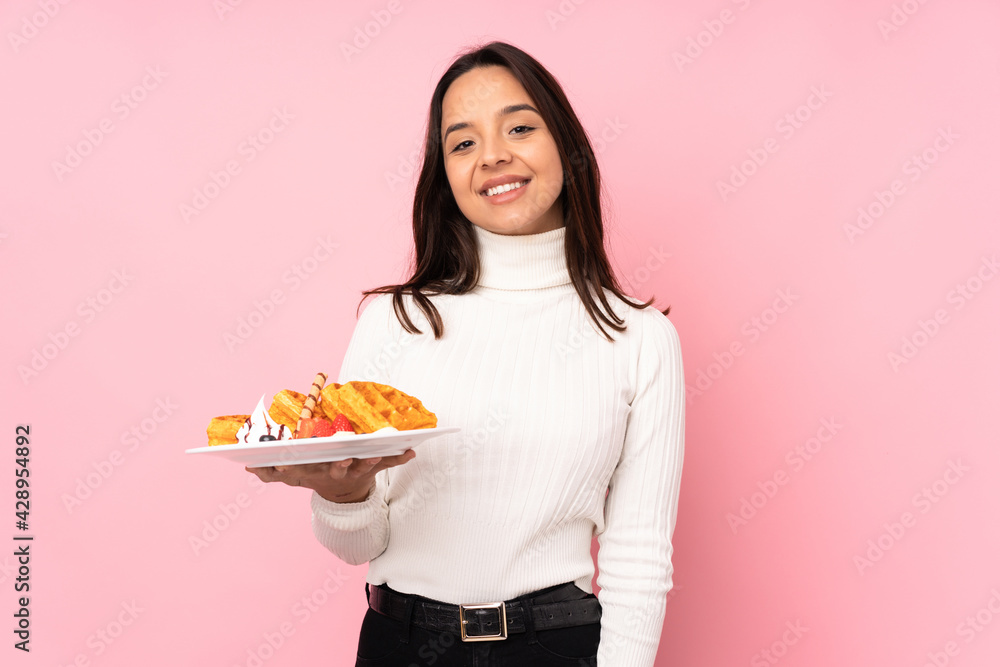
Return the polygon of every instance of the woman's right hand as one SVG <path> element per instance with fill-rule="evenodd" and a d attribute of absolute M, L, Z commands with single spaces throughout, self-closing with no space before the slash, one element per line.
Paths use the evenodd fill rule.
<path fill-rule="evenodd" d="M 405 463 L 415 458 L 415 450 L 409 449 L 399 455 L 366 459 L 348 459 L 343 461 L 250 468 L 246 466 L 246 470 L 255 474 L 264 482 L 281 482 L 287 485 L 313 489 L 324 499 L 338 503 L 349 503 L 362 502 L 367 499 L 375 476 L 379 471 Z"/>

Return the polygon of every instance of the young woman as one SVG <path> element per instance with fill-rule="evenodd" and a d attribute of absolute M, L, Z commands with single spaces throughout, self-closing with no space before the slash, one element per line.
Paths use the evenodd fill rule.
<path fill-rule="evenodd" d="M 683 456 L 684 386 L 678 335 L 664 313 L 625 297 L 605 254 L 598 166 L 588 138 L 557 81 L 532 57 L 507 43 L 495 42 L 459 56 L 439 81 L 432 97 L 423 164 L 414 200 L 415 269 L 407 283 L 370 290 L 375 296 L 356 324 L 338 379 L 382 381 L 422 400 L 444 426 L 460 426 L 463 432 L 439 437 L 401 455 L 376 459 L 253 470 L 264 480 L 312 488 L 313 530 L 323 545 L 349 564 L 369 563 L 366 588 L 370 608 L 362 625 L 356 665 L 653 665 L 672 581 L 672 545 Z M 592 537 L 598 536 L 599 598 L 592 593 Z"/>

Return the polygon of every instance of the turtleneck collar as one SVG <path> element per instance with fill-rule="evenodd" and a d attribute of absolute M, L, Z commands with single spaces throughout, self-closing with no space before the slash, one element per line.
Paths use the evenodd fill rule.
<path fill-rule="evenodd" d="M 479 247 L 481 273 L 478 285 L 483 287 L 502 290 L 533 290 L 571 284 L 565 253 L 565 226 L 545 232 L 527 235 L 506 235 L 494 233 L 473 224 Z"/>

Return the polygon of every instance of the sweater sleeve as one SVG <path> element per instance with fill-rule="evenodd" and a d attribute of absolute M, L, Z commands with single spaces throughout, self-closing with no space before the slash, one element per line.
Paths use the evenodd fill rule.
<path fill-rule="evenodd" d="M 377 472 L 367 500 L 356 503 L 337 503 L 327 500 L 314 491 L 311 498 L 313 535 L 329 550 L 346 563 L 356 565 L 370 561 L 385 551 L 389 538 L 388 506 L 385 499 L 388 488 L 388 469 Z M 402 329 L 394 314 L 391 295 L 379 294 L 374 297 L 359 318 L 346 352 L 338 377 L 338 383 L 342 384 L 352 380 L 364 380 L 389 384 L 391 362 L 398 350 L 399 333 Z"/>
<path fill-rule="evenodd" d="M 678 334 L 670 321 L 657 311 L 638 319 L 642 327 L 635 379 L 635 393 L 632 401 L 620 460 L 611 478 L 605 505 L 605 527 L 598 537 L 599 598 L 602 606 L 601 637 L 598 656 L 599 667 L 653 667 L 665 616 L 666 596 L 672 585 L 672 538 L 675 524 L 683 459 L 685 414 L 683 368 Z"/>

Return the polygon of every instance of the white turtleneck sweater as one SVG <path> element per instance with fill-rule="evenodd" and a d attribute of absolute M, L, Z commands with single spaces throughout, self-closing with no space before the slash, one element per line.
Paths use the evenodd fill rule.
<path fill-rule="evenodd" d="M 416 459 L 378 473 L 367 501 L 337 504 L 312 493 L 313 530 L 320 542 L 348 564 L 370 563 L 366 581 L 453 604 L 504 601 L 538 589 L 571 581 L 590 594 L 593 574 L 592 537 L 598 536 L 599 598 L 603 612 L 598 663 L 601 667 L 653 666 L 663 624 L 667 592 L 672 586 L 672 545 L 683 459 L 684 385 L 678 334 L 668 319 L 652 306 L 640 311 L 623 303 L 607 290 L 608 300 L 628 326 L 623 334 L 606 327 L 615 343 L 598 334 L 570 280 L 564 253 L 565 227 L 534 235 L 504 236 L 475 227 L 483 276 L 470 294 L 431 296 L 444 322 L 444 337 L 435 341 L 430 324 L 409 297 L 404 299 L 408 314 L 423 334 L 407 334 L 396 318 L 389 295 L 375 295 L 359 318 L 337 381 L 366 380 L 388 384 L 421 400 L 437 417 L 439 427 L 460 427 L 462 432 L 436 437 L 415 447 Z"/>

